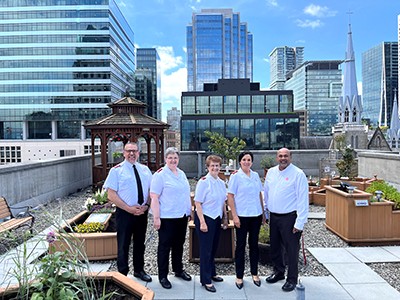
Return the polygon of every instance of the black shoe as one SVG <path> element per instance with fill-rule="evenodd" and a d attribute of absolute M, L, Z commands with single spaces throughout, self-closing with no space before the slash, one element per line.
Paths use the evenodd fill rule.
<path fill-rule="evenodd" d="M 151 276 L 149 275 L 144 271 L 139 271 L 141 272 L 134 272 L 134 277 L 140 278 L 143 281 L 147 282 L 151 282 L 152 280 Z"/>
<path fill-rule="evenodd" d="M 236 287 L 240 290 L 241 289 L 243 288 L 243 280 L 241 283 L 235 282 Z"/>
<path fill-rule="evenodd" d="M 270 275 L 266 278 L 266 282 L 271 283 L 275 283 L 281 280 L 285 279 L 285 277 L 283 273 L 274 273 Z"/>
<path fill-rule="evenodd" d="M 179 277 L 186 281 L 191 281 L 192 277 L 185 271 L 183 271 L 179 273 L 175 273 L 175 276 L 178 277 Z"/>
<path fill-rule="evenodd" d="M 212 281 L 217 282 L 223 282 L 224 279 L 222 277 L 218 276 L 214 276 L 210 279 L 212 279 Z"/>
<path fill-rule="evenodd" d="M 215 289 L 214 285 L 209 286 L 205 285 L 204 284 L 205 289 L 210 292 L 215 293 L 216 291 L 216 287 Z"/>
<path fill-rule="evenodd" d="M 253 282 L 256 286 L 260 287 L 261 285 L 261 280 L 254 280 L 253 278 Z"/>
<path fill-rule="evenodd" d="M 161 284 L 163 288 L 167 289 L 171 289 L 172 287 L 171 283 L 170 282 L 167 278 L 163 278 L 161 279 L 160 280 L 160 284 Z"/>
<path fill-rule="evenodd" d="M 287 280 L 283 286 L 282 285 L 282 290 L 288 292 L 293 291 L 295 288 L 296 284 L 292 283 L 288 281 Z"/>

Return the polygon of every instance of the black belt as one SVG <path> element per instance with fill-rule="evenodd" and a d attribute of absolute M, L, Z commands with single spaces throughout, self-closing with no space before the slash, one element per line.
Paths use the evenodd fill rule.
<path fill-rule="evenodd" d="M 270 212 L 271 215 L 278 216 L 286 216 L 293 215 L 297 214 L 297 211 L 291 211 L 293 212 L 285 213 L 276 213 Z"/>

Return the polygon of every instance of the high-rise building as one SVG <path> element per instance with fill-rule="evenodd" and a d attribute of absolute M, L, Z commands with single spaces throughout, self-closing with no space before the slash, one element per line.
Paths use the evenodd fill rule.
<path fill-rule="evenodd" d="M 304 60 L 304 47 L 293 47 L 283 46 L 283 47 L 275 47 L 269 55 L 270 65 L 270 89 L 277 90 L 283 89 L 286 80 L 286 76 L 289 72 L 294 70 L 302 64 Z"/>
<path fill-rule="evenodd" d="M 362 85 L 363 105 L 364 109 L 362 117 L 369 120 L 372 124 L 382 126 L 388 126 L 390 123 L 395 91 L 398 89 L 398 66 L 398 42 L 383 42 L 373 47 L 362 53 L 362 75 L 363 87 Z"/>
<path fill-rule="evenodd" d="M 172 107 L 172 109 L 167 111 L 167 122 L 171 127 L 170 126 L 169 130 L 179 130 L 180 128 L 181 113 L 180 110 L 177 109 L 177 107 Z"/>
<path fill-rule="evenodd" d="M 247 30 L 247 23 L 240 21 L 240 14 L 232 12 L 232 9 L 202 9 L 200 13 L 193 13 L 192 18 L 192 23 L 187 26 L 187 66 L 188 72 L 187 85 L 188 91 L 202 91 L 204 83 L 217 83 L 218 79 L 224 79 L 247 78 L 252 82 L 253 74 L 253 35 Z"/>
<path fill-rule="evenodd" d="M 183 92 L 181 103 L 182 110 L 181 125 L 181 150 L 208 150 L 208 139 L 205 135 L 205 131 L 217 132 L 230 139 L 238 137 L 246 142 L 246 149 L 269 150 L 285 147 L 292 149 L 299 149 L 300 131 L 299 127 L 300 113 L 293 112 L 293 91 L 283 91 L 260 90 L 260 84 L 251 82 L 247 79 L 220 79 L 216 84 L 205 84 L 203 92 Z"/>
<path fill-rule="evenodd" d="M 136 55 L 137 65 L 136 63 L 135 84 L 135 93 L 136 99 L 141 101 L 147 104 L 146 110 L 146 114 L 155 118 L 161 121 L 161 81 L 160 58 L 156 49 L 154 48 L 138 48 Z"/>
<path fill-rule="evenodd" d="M 333 126 L 337 123 L 338 102 L 342 91 L 342 71 L 340 66 L 342 62 L 341 60 L 328 60 L 324 61 L 307 61 L 293 71 L 287 74 L 288 78 L 283 88 L 287 90 L 293 90 L 294 100 L 294 111 L 307 111 L 306 129 L 307 135 L 314 136 L 322 136 L 331 135 Z"/>
<path fill-rule="evenodd" d="M 70 141 L 85 141 L 87 134 L 81 125 L 86 121 L 100 117 L 111 112 L 106 103 L 120 99 L 127 90 L 133 89 L 134 82 L 135 60 L 134 34 L 114 0 L 86 0 L 78 5 L 76 0 L 55 1 L 51 0 L 26 0 L 22 1 L 2 0 L 0 6 L 0 143 L 6 147 L 15 140 L 36 141 L 27 146 L 32 152 L 37 153 L 36 159 L 45 159 L 39 152 L 46 153 L 52 158 L 65 155 L 66 151 L 57 149 L 56 142 L 62 140 L 63 146 Z M 33 150 L 41 140 L 46 142 L 52 153 L 42 150 Z M 82 154 L 84 146 L 81 142 L 79 147 L 68 153 Z M 23 143 L 19 142 L 17 146 L 22 153 L 28 153 L 21 148 Z M 85 145 L 91 145 L 88 139 Z M 49 139 L 55 143 L 48 143 Z"/>

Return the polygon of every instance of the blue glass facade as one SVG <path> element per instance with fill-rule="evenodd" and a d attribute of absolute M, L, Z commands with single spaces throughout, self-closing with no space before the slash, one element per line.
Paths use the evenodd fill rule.
<path fill-rule="evenodd" d="M 204 9 L 199 13 L 194 13 L 192 17 L 192 24 L 186 28 L 188 80 L 187 85 L 188 91 L 202 91 L 204 83 L 216 83 L 218 79 L 243 78 L 249 78 L 251 81 L 253 76 L 252 47 L 252 35 L 247 29 L 247 24 L 240 21 L 239 13 L 233 13 L 231 9 Z"/>
<path fill-rule="evenodd" d="M 246 149 L 268 150 L 286 147 L 293 149 L 299 149 L 299 114 L 293 111 L 293 91 L 260 91 L 258 83 L 252 83 L 247 79 L 220 79 L 217 84 L 205 84 L 203 92 L 183 92 L 181 102 L 181 150 L 207 150 L 208 146 L 204 131 L 218 132 L 228 138 L 238 137 L 246 141 Z"/>
<path fill-rule="evenodd" d="M 128 24 L 122 15 L 114 0 L 1 0 L 0 6 L 0 139 L 85 139 L 85 133 L 82 129 L 83 122 L 103 116 L 111 112 L 106 104 L 122 97 L 127 87 L 133 89 L 135 65 L 134 35 Z"/>
<path fill-rule="evenodd" d="M 395 90 L 398 90 L 398 42 L 384 42 L 362 53 L 362 75 L 363 87 L 362 85 L 363 110 L 362 117 L 369 120 L 373 125 L 390 125 Z"/>

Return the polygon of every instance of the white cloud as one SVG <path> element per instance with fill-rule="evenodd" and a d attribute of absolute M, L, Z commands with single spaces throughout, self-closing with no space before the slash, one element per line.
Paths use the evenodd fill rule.
<path fill-rule="evenodd" d="M 278 5 L 278 4 L 277 0 L 266 0 L 267 4 L 271 6 L 277 7 Z"/>
<path fill-rule="evenodd" d="M 161 90 L 162 112 L 162 119 L 166 121 L 166 115 L 167 111 L 173 107 L 178 107 L 180 110 L 180 103 L 181 93 L 187 90 L 187 70 L 182 56 L 176 56 L 174 52 L 173 47 L 169 46 L 156 46 L 160 58 L 161 80 Z"/>
<path fill-rule="evenodd" d="M 309 19 L 303 20 L 297 19 L 296 22 L 297 26 L 305 28 L 307 27 L 316 28 L 321 26 L 324 24 L 319 20 L 307 20 Z"/>
<path fill-rule="evenodd" d="M 305 14 L 320 18 L 327 17 L 332 17 L 336 15 L 337 13 L 337 11 L 330 10 L 327 6 L 321 6 L 313 4 L 311 4 L 309 5 L 303 9 L 303 11 Z"/>

